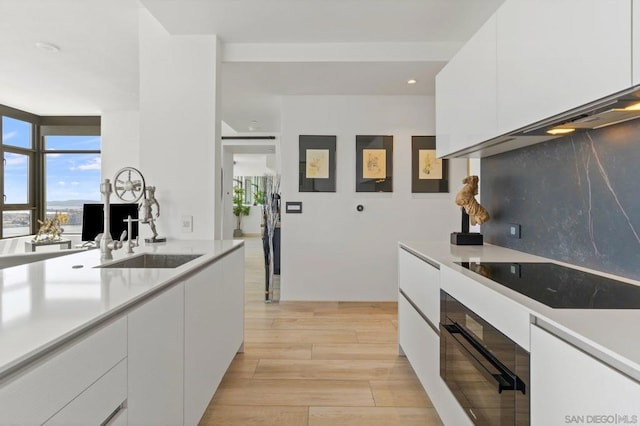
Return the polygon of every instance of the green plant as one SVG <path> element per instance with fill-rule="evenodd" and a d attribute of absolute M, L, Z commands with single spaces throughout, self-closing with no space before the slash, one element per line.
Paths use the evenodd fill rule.
<path fill-rule="evenodd" d="M 236 187 L 232 190 L 234 191 L 233 202 L 234 207 L 233 208 L 233 213 L 237 218 L 237 229 L 241 229 L 241 220 L 242 216 L 249 216 L 250 207 L 244 205 L 244 194 L 245 190 L 240 187 Z"/>
<path fill-rule="evenodd" d="M 257 190 L 254 194 L 254 205 L 264 205 L 265 203 L 265 195 L 264 191 Z"/>

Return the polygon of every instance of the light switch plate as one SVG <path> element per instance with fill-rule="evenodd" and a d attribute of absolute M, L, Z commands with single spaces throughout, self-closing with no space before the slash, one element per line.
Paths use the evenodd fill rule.
<path fill-rule="evenodd" d="M 189 215 L 182 215 L 181 218 L 181 231 L 184 233 L 192 233 L 193 231 L 193 216 Z"/>

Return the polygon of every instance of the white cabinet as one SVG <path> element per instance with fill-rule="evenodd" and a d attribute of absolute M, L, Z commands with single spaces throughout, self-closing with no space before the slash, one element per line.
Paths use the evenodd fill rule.
<path fill-rule="evenodd" d="M 130 425 L 170 424 L 177 425 L 183 423 L 183 368 L 184 292 L 184 284 L 180 283 L 166 290 L 142 304 L 128 315 L 128 420 Z"/>
<path fill-rule="evenodd" d="M 466 425 L 472 424 L 465 412 L 455 399 L 440 377 L 440 359 L 439 336 L 424 320 L 403 296 L 399 294 L 398 309 L 398 327 L 399 343 L 401 347 L 422 385 L 429 395 L 441 418 L 445 424 Z"/>
<path fill-rule="evenodd" d="M 596 423 L 619 424 L 635 424 L 639 421 L 638 410 L 640 399 L 640 384 L 539 327 L 532 324 L 531 329 L 531 424 L 535 426 L 543 426 L 555 424 L 583 424 Z"/>
<path fill-rule="evenodd" d="M 450 61 L 436 77 L 436 150 L 438 156 L 443 156 L 499 135 L 497 131 L 496 40 L 496 16 L 490 18 Z"/>
<path fill-rule="evenodd" d="M 440 319 L 440 274 L 439 265 L 434 263 L 430 263 L 422 259 L 402 248 L 398 249 L 398 275 L 399 289 L 407 295 L 407 296 L 430 321 L 433 328 L 437 329 Z"/>
<path fill-rule="evenodd" d="M 185 271 L 181 281 L 174 281 L 143 300 L 131 299 L 122 312 L 113 312 L 115 316 L 67 341 L 59 340 L 36 358 L 0 380 L 0 425 L 17 425 L 168 425 L 197 424 L 237 351 L 242 348 L 244 327 L 244 247 L 222 254 L 211 263 L 194 271 Z"/>
<path fill-rule="evenodd" d="M 399 246 L 398 253 L 398 272 L 400 293 L 398 297 L 398 341 L 402 352 L 406 356 L 422 385 L 429 395 L 441 418 L 447 424 L 465 425 L 470 423 L 469 418 L 457 402 L 440 377 L 440 342 L 438 328 L 440 320 L 440 269 L 437 263 L 428 262 Z"/>
<path fill-rule="evenodd" d="M 207 407 L 228 367 L 243 342 L 244 314 L 244 271 L 243 266 L 244 250 L 240 249 L 229 254 L 211 266 L 188 278 L 185 284 L 185 331 L 184 342 L 185 346 L 184 397 L 184 424 L 189 425 L 197 424 Z"/>
<path fill-rule="evenodd" d="M 631 0 L 507 0 L 497 12 L 497 80 L 498 132 L 503 134 L 606 96 L 621 90 L 631 87 Z M 483 108 L 484 100 L 480 100 L 479 109 Z"/>
<path fill-rule="evenodd" d="M 127 363 L 125 358 L 90 387 L 79 395 L 52 418 L 44 424 L 48 426 L 61 426 L 95 424 L 103 424 L 107 419 L 111 425 L 116 421 L 125 421 L 127 415 L 125 402 L 127 398 Z"/>
<path fill-rule="evenodd" d="M 633 85 L 637 85 L 640 84 L 640 0 L 632 0 L 632 44 L 633 48 L 632 55 Z"/>
<path fill-rule="evenodd" d="M 450 61 L 436 77 L 436 114 L 437 156 L 449 155 L 553 116 L 600 99 L 640 83 L 640 7 L 632 8 L 632 3 L 640 0 L 507 0 Z M 634 28 L 632 35 L 632 11 Z"/>
<path fill-rule="evenodd" d="M 142 304 L 128 315 L 129 327 L 129 390 L 128 419 L 130 425 L 169 424 L 197 425 L 229 365 L 243 342 L 244 320 L 244 248 L 235 250 L 165 291 Z"/>
<path fill-rule="evenodd" d="M 120 371 L 127 355 L 126 328 L 126 319 L 121 318 L 103 325 L 66 345 L 22 371 L 0 383 L 0 418 L 2 424 L 43 424 L 50 419 L 53 424 L 60 424 L 53 415 L 59 414 L 58 419 L 73 418 L 80 424 L 100 424 L 126 400 L 126 382 L 122 382 L 122 374 L 109 374 L 116 365 L 121 365 L 115 370 Z"/>

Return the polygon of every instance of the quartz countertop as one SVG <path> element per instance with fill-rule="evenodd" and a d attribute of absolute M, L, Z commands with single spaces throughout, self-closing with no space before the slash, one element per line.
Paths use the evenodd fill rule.
<path fill-rule="evenodd" d="M 101 261 L 99 249 L 78 252 L 42 261 L 12 267 L 0 270 L 0 378 L 4 377 L 46 353 L 50 350 L 130 308 L 144 299 L 177 282 L 243 245 L 243 241 L 228 240 L 204 241 L 175 241 L 151 244 L 134 248 L 135 254 L 126 254 L 126 247 L 113 252 L 113 260 Z M 143 253 L 172 254 L 203 254 L 194 260 L 176 268 L 149 268 L 143 269 L 95 268 L 100 265 L 139 255 Z"/>
<path fill-rule="evenodd" d="M 454 262 L 550 262 L 640 286 L 640 282 L 574 265 L 501 247 L 486 244 L 482 246 L 457 246 L 446 243 L 418 241 L 398 243 L 401 247 L 428 261 L 453 270 L 462 274 L 516 302 L 534 317 L 534 321 L 545 329 L 640 382 L 640 339 L 637 338 L 640 325 L 640 309 L 554 309 L 547 306 L 460 266 Z"/>

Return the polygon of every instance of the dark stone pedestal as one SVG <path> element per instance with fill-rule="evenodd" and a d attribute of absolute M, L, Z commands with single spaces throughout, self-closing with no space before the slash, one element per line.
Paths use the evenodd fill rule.
<path fill-rule="evenodd" d="M 458 245 L 483 245 L 483 235 L 480 233 L 474 233 L 452 232 L 450 239 L 451 244 Z"/>

